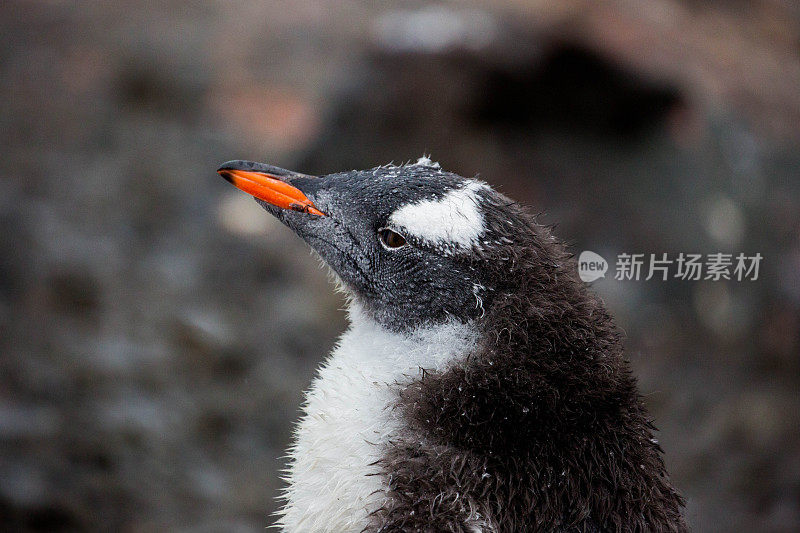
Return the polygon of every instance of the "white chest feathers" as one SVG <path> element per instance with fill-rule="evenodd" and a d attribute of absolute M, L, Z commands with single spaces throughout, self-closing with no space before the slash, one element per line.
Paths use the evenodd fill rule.
<path fill-rule="evenodd" d="M 398 334 L 386 330 L 366 318 L 356 309 L 351 309 L 351 328 L 343 334 L 338 345 L 324 363 L 307 394 L 302 417 L 296 429 L 295 440 L 289 452 L 290 463 L 285 480 L 289 483 L 285 493 L 286 504 L 279 514 L 278 525 L 286 532 L 334 532 L 338 533 L 359 532 L 366 526 L 369 513 L 380 507 L 385 497 L 385 480 L 374 463 L 382 457 L 387 443 L 401 433 L 403 423 L 395 407 L 398 387 L 420 377 L 421 369 L 440 370 L 469 353 L 478 339 L 470 325 L 450 324 L 417 330 L 409 334 Z"/>

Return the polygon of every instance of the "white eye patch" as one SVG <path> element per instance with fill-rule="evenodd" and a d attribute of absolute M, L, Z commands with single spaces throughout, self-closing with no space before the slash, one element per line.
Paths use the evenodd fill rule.
<path fill-rule="evenodd" d="M 389 218 L 390 225 L 402 228 L 407 234 L 436 245 L 451 245 L 461 248 L 468 248 L 477 244 L 485 229 L 484 218 L 479 206 L 478 191 L 490 189 L 486 183 L 470 179 L 462 187 L 449 191 L 439 200 L 424 200 L 402 206 L 392 213 Z"/>

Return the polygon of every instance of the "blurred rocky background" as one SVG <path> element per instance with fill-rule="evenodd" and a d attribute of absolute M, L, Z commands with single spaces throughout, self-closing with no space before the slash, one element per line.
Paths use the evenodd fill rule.
<path fill-rule="evenodd" d="M 259 160 L 309 173 L 325 173 L 431 156 L 449 170 L 483 177 L 539 212 L 577 252 L 590 248 L 613 262 L 617 253 L 742 252 L 764 256 L 757 282 L 615 281 L 612 276 L 594 283 L 627 334 L 628 352 L 654 416 L 671 474 L 688 499 L 687 519 L 696 531 L 800 531 L 800 7 L 786 0 L 718 3 L 699 0 L 402 3 L 279 1 L 117 3 L 5 0 L 0 9 L 0 531 L 263 531 L 276 507 L 282 457 L 301 399 L 317 365 L 346 325 L 342 305 L 304 245 L 214 172 L 220 162 L 236 158 Z"/>

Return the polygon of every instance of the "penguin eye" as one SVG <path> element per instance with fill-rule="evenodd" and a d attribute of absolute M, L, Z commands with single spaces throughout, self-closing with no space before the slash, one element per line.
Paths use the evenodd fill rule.
<path fill-rule="evenodd" d="M 378 230 L 379 238 L 383 246 L 388 249 L 396 249 L 407 245 L 406 239 L 400 234 L 388 228 L 382 228 Z"/>

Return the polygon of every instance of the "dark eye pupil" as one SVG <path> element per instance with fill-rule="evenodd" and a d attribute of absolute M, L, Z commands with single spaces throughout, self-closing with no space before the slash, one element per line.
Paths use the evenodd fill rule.
<path fill-rule="evenodd" d="M 398 248 L 404 246 L 406 242 L 405 238 L 401 235 L 389 229 L 383 229 L 380 233 L 380 237 L 383 242 L 387 247 L 392 248 Z"/>

